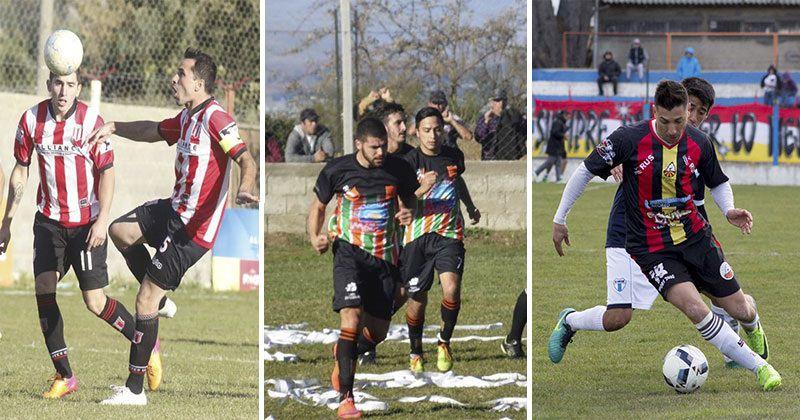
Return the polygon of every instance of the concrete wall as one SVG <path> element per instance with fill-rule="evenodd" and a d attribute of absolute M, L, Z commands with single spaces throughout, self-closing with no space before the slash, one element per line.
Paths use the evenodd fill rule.
<path fill-rule="evenodd" d="M 110 217 L 115 218 L 145 202 L 157 198 L 165 198 L 171 195 L 174 178 L 174 166 L 175 150 L 164 143 L 150 144 L 137 143 L 114 137 L 116 188 Z M 36 190 L 39 182 L 38 163 L 31 165 L 30 176 L 23 198 L 12 225 L 12 252 L 15 276 L 25 273 L 32 275 L 32 226 L 36 208 Z M 13 143 L 18 121 L 25 110 L 43 99 L 38 96 L 20 94 L 0 93 L 0 100 L 6 112 L 0 113 L 0 152 L 2 169 L 6 177 L 2 187 L 2 197 L 7 195 L 7 178 L 14 166 Z M 159 120 L 176 115 L 180 109 L 176 107 L 172 109 L 112 104 L 101 104 L 101 114 L 106 121 Z M 188 273 L 183 282 L 197 282 L 210 287 L 211 267 L 210 251 Z M 133 280 L 120 255 L 109 242 L 108 260 L 110 276 Z"/>
<path fill-rule="evenodd" d="M 783 186 L 800 186 L 800 165 L 794 164 L 787 164 L 776 166 L 768 164 L 721 162 L 722 167 L 725 173 L 730 179 L 731 184 L 738 185 L 760 185 Z M 581 159 L 569 159 L 565 180 L 571 176 L 577 167 L 582 161 Z M 533 167 L 535 168 L 544 162 L 545 158 L 533 158 Z M 551 181 L 555 176 L 555 172 L 551 170 Z M 595 182 L 601 179 L 595 178 Z"/>
<path fill-rule="evenodd" d="M 494 230 L 514 230 L 526 228 L 526 184 L 525 161 L 493 162 L 467 161 L 464 176 L 476 206 L 482 212 L 482 221 L 476 226 Z M 322 168 L 322 164 L 270 164 L 265 167 L 266 181 L 266 192 L 264 207 L 266 220 L 265 233 L 283 232 L 305 233 L 308 210 L 313 196 L 313 188 L 319 172 Z M 332 210 L 333 206 L 329 205 L 328 211 Z M 466 209 L 462 209 L 466 218 Z"/>

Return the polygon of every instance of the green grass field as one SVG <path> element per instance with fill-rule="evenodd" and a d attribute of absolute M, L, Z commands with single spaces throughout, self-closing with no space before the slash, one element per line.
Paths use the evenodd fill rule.
<path fill-rule="evenodd" d="M 179 307 L 175 319 L 161 319 L 159 328 L 165 372 L 164 382 L 159 390 L 148 393 L 148 407 L 104 407 L 98 403 L 111 395 L 110 384 L 123 385 L 127 376 L 129 344 L 122 335 L 85 309 L 77 285 L 58 290 L 58 303 L 65 321 L 65 333 L 72 368 L 79 381 L 79 391 L 54 402 L 42 399 L 41 395 L 49 386 L 47 380 L 54 372 L 40 330 L 32 285 L 0 290 L 0 354 L 0 418 L 258 418 L 258 293 L 216 293 L 186 285 L 171 295 Z M 106 293 L 120 300 L 130 310 L 134 309 L 135 289 L 112 282 Z"/>
<path fill-rule="evenodd" d="M 753 234 L 745 237 L 725 221 L 709 194 L 707 207 L 715 233 L 721 242 L 743 288 L 757 300 L 761 319 L 770 343 L 770 361 L 783 376 L 783 388 L 771 393 L 762 392 L 750 371 L 724 369 L 721 353 L 702 339 L 697 331 L 679 311 L 659 298 L 651 311 L 636 311 L 631 323 L 621 331 L 611 333 L 582 331 L 577 334 L 560 364 L 552 365 L 547 356 L 547 340 L 561 308 L 572 307 L 581 310 L 606 302 L 604 245 L 607 220 L 616 185 L 591 184 L 569 216 L 571 245 L 562 259 L 557 256 L 552 243 L 552 220 L 564 185 L 536 184 L 533 190 L 534 225 L 533 300 L 533 417 L 688 418 L 694 417 L 781 418 L 798 418 L 800 365 L 796 350 L 800 333 L 797 312 L 800 290 L 796 285 L 798 251 L 796 217 L 799 188 L 735 186 L 736 206 L 752 211 L 754 218 Z M 694 394 L 679 395 L 666 386 L 661 374 L 662 358 L 671 347 L 685 342 L 699 347 L 709 359 L 709 377 L 703 388 Z"/>
<path fill-rule="evenodd" d="M 265 299 L 265 324 L 273 326 L 304 321 L 309 323 L 309 329 L 338 328 L 338 315 L 331 310 L 332 282 L 332 258 L 330 252 L 321 257 L 315 254 L 303 236 L 272 236 L 266 238 L 265 268 L 266 274 Z M 454 335 L 505 335 L 510 324 L 514 304 L 518 295 L 525 286 L 525 232 L 502 232 L 469 231 L 466 245 L 467 249 L 459 324 L 480 324 L 503 322 L 504 329 L 482 332 L 457 330 Z M 389 410 L 371 415 L 392 418 L 500 418 L 506 416 L 517 419 L 525 418 L 524 411 L 499 413 L 477 406 L 481 403 L 503 397 L 525 397 L 525 387 L 510 385 L 496 388 L 443 389 L 429 386 L 408 390 L 393 390 L 370 388 L 363 390 L 389 404 Z M 480 376 L 503 372 L 526 373 L 526 360 L 509 360 L 500 352 L 499 341 L 453 343 L 455 361 L 454 372 L 460 375 Z M 331 345 L 304 345 L 278 350 L 297 354 L 301 360 L 297 363 L 265 362 L 265 379 L 319 379 L 324 386 L 330 386 L 330 374 L 332 366 Z M 303 405 L 295 401 L 283 402 L 265 397 L 265 415 L 271 414 L 277 418 L 319 418 L 333 416 L 334 412 L 326 408 Z M 408 343 L 387 342 L 378 346 L 379 364 L 365 369 L 359 368 L 359 372 L 381 373 L 408 368 Z M 431 403 L 410 404 L 391 401 L 403 396 L 419 396 L 442 395 L 470 405 L 470 408 L 457 408 Z M 426 317 L 428 325 L 440 323 L 439 304 L 442 290 L 434 288 L 430 294 Z M 435 344 L 426 344 L 426 369 L 435 371 Z M 405 323 L 402 312 L 394 317 L 393 323 Z"/>

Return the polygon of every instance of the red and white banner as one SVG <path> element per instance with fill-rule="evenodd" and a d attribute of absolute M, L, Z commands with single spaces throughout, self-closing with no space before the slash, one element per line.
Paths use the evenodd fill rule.
<path fill-rule="evenodd" d="M 544 146 L 549 136 L 550 126 L 556 113 L 562 110 L 569 112 L 573 117 L 567 122 L 567 136 L 566 143 L 568 156 L 580 158 L 587 156 L 605 137 L 622 125 L 628 125 L 641 120 L 643 104 L 639 102 L 620 102 L 544 101 L 536 100 L 534 104 L 533 133 L 533 156 L 544 156 Z M 750 162 L 773 162 L 771 142 L 773 108 L 764 104 L 753 103 L 733 106 L 714 106 L 709 116 L 700 128 L 704 132 L 714 141 L 720 160 L 725 161 Z M 779 116 L 779 163 L 800 163 L 800 108 L 780 109 Z"/>

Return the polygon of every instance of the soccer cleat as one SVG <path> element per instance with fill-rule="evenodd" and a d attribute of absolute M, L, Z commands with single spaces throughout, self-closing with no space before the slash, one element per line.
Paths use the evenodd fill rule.
<path fill-rule="evenodd" d="M 163 374 L 163 367 L 160 352 L 160 338 L 157 338 L 155 345 L 151 353 L 150 359 L 146 368 L 146 373 L 148 384 L 148 388 L 152 391 L 157 390 L 161 385 Z"/>
<path fill-rule="evenodd" d="M 412 373 L 419 374 L 424 373 L 424 360 L 422 356 L 415 354 L 410 354 L 409 368 Z"/>
<path fill-rule="evenodd" d="M 46 399 L 58 399 L 78 390 L 78 382 L 75 375 L 67 379 L 62 378 L 60 374 L 56 373 L 50 380 L 52 383 L 50 389 L 42 395 Z"/>
<path fill-rule="evenodd" d="M 756 328 L 752 331 L 747 331 L 745 328 L 745 339 L 749 348 L 767 362 L 769 359 L 768 342 L 760 322 L 759 322 Z"/>
<path fill-rule="evenodd" d="M 447 372 L 452 370 L 453 362 L 452 352 L 448 343 L 439 342 L 437 349 L 437 369 L 441 372 Z"/>
<path fill-rule="evenodd" d="M 358 364 L 363 366 L 364 365 L 373 365 L 377 364 L 376 356 L 376 351 L 372 350 L 374 351 L 370 351 L 366 352 L 359 356 L 358 360 Z"/>
<path fill-rule="evenodd" d="M 356 419 L 361 418 L 361 413 L 356 407 L 352 395 L 341 401 L 337 411 L 337 415 L 339 419 Z"/>
<path fill-rule="evenodd" d="M 554 363 L 559 363 L 562 359 L 567 346 L 570 342 L 575 333 L 566 323 L 565 320 L 566 316 L 571 313 L 576 311 L 572 308 L 566 308 L 560 312 L 556 326 L 550 336 L 548 344 L 548 353 L 550 360 Z"/>
<path fill-rule="evenodd" d="M 136 405 L 140 406 L 147 405 L 147 400 L 144 390 L 139 394 L 134 394 L 127 386 L 117 386 L 113 385 L 110 387 L 114 390 L 114 394 L 110 397 L 102 401 L 101 404 L 106 405 Z"/>
<path fill-rule="evenodd" d="M 333 353 L 334 365 L 331 375 L 331 381 L 333 389 L 338 392 L 340 388 L 339 377 L 339 368 L 337 356 L 337 347 L 338 343 L 334 343 L 333 349 Z"/>
<path fill-rule="evenodd" d="M 525 354 L 522 348 L 521 342 L 517 340 L 513 340 L 510 342 L 504 339 L 500 345 L 502 352 L 510 358 L 524 358 Z"/>
<path fill-rule="evenodd" d="M 766 365 L 760 366 L 757 370 L 757 375 L 759 384 L 763 389 L 765 391 L 769 391 L 778 387 L 781 385 L 781 376 L 771 365 L 767 364 Z"/>
<path fill-rule="evenodd" d="M 177 308 L 176 304 L 172 300 L 167 297 L 165 300 L 165 304 L 163 308 L 159 309 L 157 313 L 158 317 L 169 318 L 173 318 L 177 312 Z"/>

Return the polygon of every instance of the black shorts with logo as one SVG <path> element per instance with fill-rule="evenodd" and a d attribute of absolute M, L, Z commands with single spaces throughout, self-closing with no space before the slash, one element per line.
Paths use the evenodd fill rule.
<path fill-rule="evenodd" d="M 432 286 L 434 278 L 434 268 L 438 273 L 452 272 L 462 277 L 464 267 L 465 249 L 462 241 L 444 237 L 435 233 L 428 233 L 403 246 L 401 256 L 402 280 L 409 296 L 413 297 L 416 293 L 427 292 Z"/>
<path fill-rule="evenodd" d="M 135 212 L 139 226 L 145 238 L 147 244 L 156 249 L 156 252 L 147 268 L 146 274 L 155 284 L 165 290 L 174 290 L 179 286 L 183 276 L 208 250 L 192 241 L 186 232 L 184 223 L 172 207 L 169 199 L 162 199 L 148 202 L 136 208 Z"/>
<path fill-rule="evenodd" d="M 669 289 L 676 284 L 684 282 L 692 282 L 699 291 L 707 293 L 715 297 L 726 297 L 740 290 L 733 269 L 725 259 L 720 243 L 714 238 L 710 228 L 701 233 L 699 239 L 683 246 L 651 253 L 632 256 L 651 283 L 659 292 L 665 300 Z"/>
<path fill-rule="evenodd" d="M 60 280 L 72 267 L 75 272 L 81 291 L 100 289 L 108 285 L 108 276 L 106 260 L 107 256 L 107 241 L 88 252 L 86 242 L 92 223 L 82 226 L 70 228 L 62 226 L 59 222 L 52 220 L 37 212 L 33 223 L 34 247 L 34 254 L 33 263 L 35 276 L 48 272 L 54 271 L 58 273 Z"/>
<path fill-rule="evenodd" d="M 333 310 L 339 312 L 342 308 L 363 306 L 364 311 L 377 318 L 390 320 L 393 313 L 395 287 L 399 280 L 399 271 L 397 267 L 386 261 L 373 256 L 362 249 L 338 238 L 332 245 L 333 256 L 333 285 L 334 289 L 333 302 Z"/>

